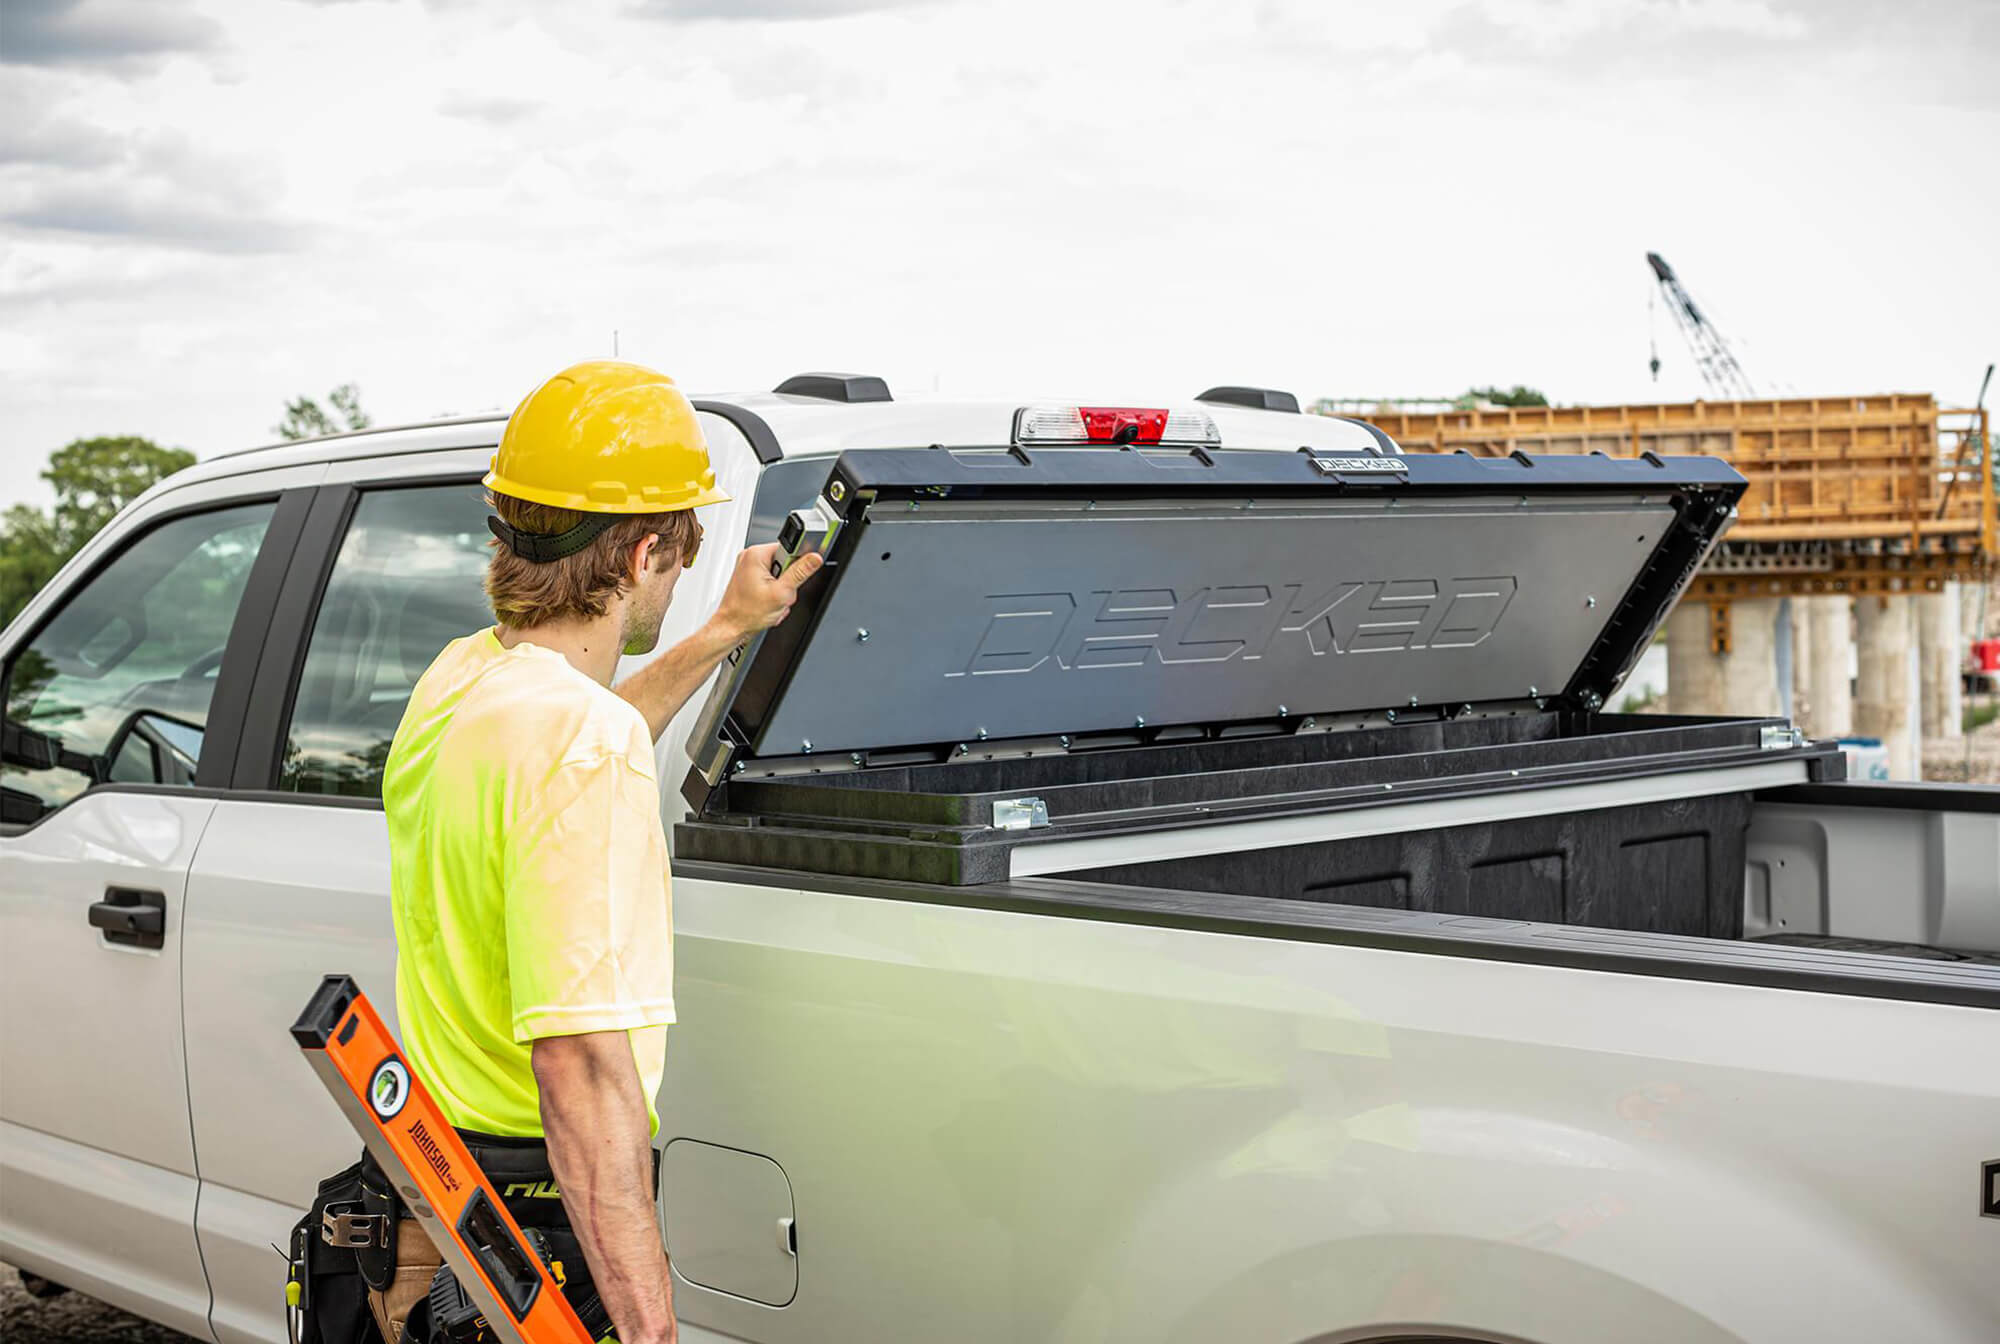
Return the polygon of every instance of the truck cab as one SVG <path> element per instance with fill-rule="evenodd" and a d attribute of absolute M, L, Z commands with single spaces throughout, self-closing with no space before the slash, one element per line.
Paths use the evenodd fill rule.
<path fill-rule="evenodd" d="M 737 655 L 658 740 L 663 822 L 673 843 L 680 1015 L 661 1098 L 662 1207 L 685 1339 L 1456 1340 L 1985 1340 L 2000 1331 L 2000 914 L 2000 789 L 1845 782 L 1838 753 L 1771 719 L 1616 715 L 1613 692 L 1730 518 L 1734 473 L 1707 460 L 1424 456 L 1263 388 L 1215 387 L 1182 407 L 897 398 L 870 376 L 810 374 L 763 393 L 696 399 L 726 502 L 703 512 L 709 543 L 678 589 L 662 648 L 715 609 L 733 548 L 792 534 L 830 556 L 785 627 Z M 380 769 L 411 687 L 446 641 L 486 626 L 483 475 L 504 422 L 495 415 L 215 455 L 135 501 L 0 636 L 6 716 L 0 799 L 0 1259 L 217 1344 L 283 1339 L 282 1262 L 270 1249 L 356 1143 L 284 1031 L 323 973 L 348 972 L 387 1009 L 394 975 Z"/>

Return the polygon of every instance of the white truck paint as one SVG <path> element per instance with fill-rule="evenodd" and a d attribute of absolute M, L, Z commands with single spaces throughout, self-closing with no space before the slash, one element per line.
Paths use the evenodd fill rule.
<path fill-rule="evenodd" d="M 1988 1005 L 1598 969 L 1139 922 L 1136 896 L 1094 888 L 1088 917 L 925 893 L 700 865 L 675 881 L 680 1008 L 661 1105 L 669 1174 L 664 1211 L 686 1340 L 998 1340 L 1529 1341 L 1985 1341 L 2000 1336 L 2000 1222 L 1977 1212 L 1979 1165 L 2000 1155 L 2000 1016 Z M 283 1336 L 279 1242 L 319 1176 L 349 1161 L 356 1143 L 283 1032 L 322 972 L 350 972 L 388 1008 L 392 978 L 384 820 L 369 800 L 275 791 L 247 764 L 195 789 L 101 786 L 0 838 L 0 1258 L 219 1344 L 273 1344 Z M 137 536 L 190 507 L 300 490 L 255 647 L 230 650 L 212 712 L 282 705 L 350 504 L 340 491 L 477 478 L 500 428 L 491 420 L 283 446 L 208 462 L 157 488 L 110 527 L 0 639 L 11 670 L 50 616 Z M 1751 834 L 1750 925 L 1972 948 L 2000 948 L 2000 814 L 1949 807 L 1761 808 Z M 1012 405 L 841 404 L 763 395 L 730 399 L 774 428 L 788 461 L 861 445 L 1005 442 Z M 704 415 L 730 504 L 709 513 L 707 556 L 745 540 L 762 465 L 744 431 Z M 1365 429 L 1318 419 L 1216 407 L 1227 445 L 1365 451 Z M 1061 872 L 1088 864 L 1259 841 L 1215 832 L 1080 842 L 1098 851 L 1035 859 L 1050 908 L 1067 898 Z M 165 894 L 161 949 L 113 947 L 85 918 L 108 884 Z M 714 607 L 727 567 L 703 563 L 683 581 L 668 640 Z M 660 742 L 666 820 L 675 820 L 697 698 Z M 1961 976 L 1967 994 L 2000 1003 L 1997 969 Z M 1226 914 L 1254 903 L 1219 894 L 1207 906 Z M 1633 947 L 1701 943 L 1634 933 Z M 795 1219 L 796 1256 L 774 1233 Z"/>

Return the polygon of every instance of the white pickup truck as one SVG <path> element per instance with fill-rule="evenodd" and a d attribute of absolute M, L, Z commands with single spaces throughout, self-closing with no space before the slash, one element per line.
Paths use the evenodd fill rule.
<path fill-rule="evenodd" d="M 1842 783 L 1839 757 L 1772 720 L 1621 717 L 1602 708 L 1729 519 L 1741 482 L 1707 460 L 1401 456 L 1382 434 L 1258 389 L 1213 388 L 1190 411 L 894 400 L 878 378 L 810 374 L 766 394 L 697 401 L 729 503 L 708 512 L 709 555 L 785 533 L 829 554 L 790 621 L 727 667 L 660 742 L 673 844 L 681 1017 L 661 1098 L 662 1207 L 686 1341 L 1389 1341 L 1964 1344 L 2000 1339 L 2000 790 Z M 490 417 L 218 455 L 135 502 L 0 637 L 6 712 L 0 805 L 0 1259 L 217 1344 L 283 1340 L 281 1241 L 314 1187 L 358 1146 L 285 1030 L 324 972 L 350 973 L 387 1008 L 393 979 L 380 766 L 410 687 L 444 641 L 484 625 L 482 474 L 502 424 Z M 729 567 L 703 562 L 683 580 L 667 640 L 712 610 Z"/>

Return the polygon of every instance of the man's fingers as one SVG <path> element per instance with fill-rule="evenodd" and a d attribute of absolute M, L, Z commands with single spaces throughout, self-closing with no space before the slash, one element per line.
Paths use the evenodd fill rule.
<path fill-rule="evenodd" d="M 796 591 L 800 586 L 824 565 L 823 557 L 815 552 L 809 552 L 792 563 L 779 578 L 779 582 L 785 584 Z"/>

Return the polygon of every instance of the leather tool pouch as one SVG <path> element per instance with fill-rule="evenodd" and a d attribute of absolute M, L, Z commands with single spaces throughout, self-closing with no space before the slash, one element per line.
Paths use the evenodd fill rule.
<path fill-rule="evenodd" d="M 365 1239 L 355 1246 L 358 1269 L 368 1288 L 385 1292 L 391 1285 L 396 1270 L 400 1222 L 404 1215 L 389 1178 L 370 1157 L 364 1155 L 361 1164 L 359 1204 Z"/>
<path fill-rule="evenodd" d="M 356 1245 L 357 1268 L 368 1288 L 367 1302 L 381 1337 L 389 1344 L 402 1344 L 408 1330 L 414 1324 L 420 1341 L 428 1335 L 428 1328 L 411 1314 L 424 1297 L 443 1260 L 420 1224 L 409 1214 L 386 1172 L 366 1153 L 361 1162 L 361 1214 L 367 1233 L 365 1244 Z"/>
<path fill-rule="evenodd" d="M 307 1215 L 293 1227 L 287 1248 L 291 1279 L 287 1289 L 291 1338 L 298 1344 L 383 1344 L 367 1300 L 368 1288 L 362 1276 L 355 1242 L 368 1234 L 369 1225 L 354 1221 L 363 1215 L 362 1163 L 357 1163 L 321 1181 Z"/>

